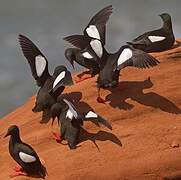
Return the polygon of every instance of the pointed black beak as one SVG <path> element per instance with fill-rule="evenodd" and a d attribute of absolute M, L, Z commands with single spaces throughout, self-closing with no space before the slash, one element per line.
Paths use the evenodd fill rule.
<path fill-rule="evenodd" d="M 157 15 L 161 17 L 161 19 L 163 19 L 163 18 L 162 14 Z"/>
<path fill-rule="evenodd" d="M 10 135 L 8 132 L 7 133 L 4 137 L 5 138 Z"/>

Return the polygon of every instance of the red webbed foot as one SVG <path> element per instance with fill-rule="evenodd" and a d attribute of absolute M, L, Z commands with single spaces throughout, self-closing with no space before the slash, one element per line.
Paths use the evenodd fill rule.
<path fill-rule="evenodd" d="M 22 170 L 22 168 L 21 167 L 17 165 L 18 166 L 16 166 L 12 169 L 16 172 L 21 172 Z"/>
<path fill-rule="evenodd" d="M 92 76 L 88 76 L 81 78 L 79 76 L 78 80 L 75 80 L 76 83 L 79 83 L 85 80 L 92 78 Z"/>
<path fill-rule="evenodd" d="M 60 135 L 58 133 L 52 132 L 53 138 L 54 139 L 59 143 L 61 143 L 62 139 Z"/>
<path fill-rule="evenodd" d="M 15 172 L 9 176 L 11 177 L 9 178 L 13 178 L 19 176 L 27 176 L 27 173 L 26 173 L 22 171 L 18 171 L 20 172 Z"/>

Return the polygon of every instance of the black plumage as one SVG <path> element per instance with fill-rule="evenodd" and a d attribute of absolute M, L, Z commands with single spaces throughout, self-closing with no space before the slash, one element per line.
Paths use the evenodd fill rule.
<path fill-rule="evenodd" d="M 116 87 L 118 83 L 120 70 L 128 66 L 131 66 L 139 68 L 149 68 L 155 66 L 160 62 L 157 60 L 152 56 L 141 50 L 133 48 L 133 47 L 129 45 L 125 45 L 121 47 L 120 48 L 117 52 L 113 53 L 108 53 L 105 48 L 102 45 L 103 53 L 104 51 L 103 56 L 97 63 L 99 63 L 100 69 L 99 75 L 97 80 L 98 86 L 99 87 L 104 87 L 102 88 L 111 87 Z M 118 63 L 119 61 L 119 65 Z"/>
<path fill-rule="evenodd" d="M 55 103 L 57 98 L 63 91 L 66 85 L 72 85 L 73 83 L 72 79 L 71 74 L 67 69 L 66 67 L 62 65 L 55 68 L 53 75 L 50 75 L 48 69 L 48 61 L 46 58 L 31 40 L 26 37 L 22 35 L 19 35 L 19 42 L 24 55 L 28 61 L 29 64 L 31 69 L 32 74 L 37 83 L 37 84 L 40 88 L 37 94 L 36 98 L 35 107 L 32 109 L 34 112 L 38 112 L 43 111 L 49 109 Z"/>
<path fill-rule="evenodd" d="M 128 44 L 132 45 L 135 48 L 140 49 L 146 52 L 158 52 L 170 49 L 173 45 L 175 41 L 175 37 L 174 36 L 172 26 L 171 17 L 168 13 L 164 13 L 160 15 L 158 15 L 162 18 L 163 22 L 163 26 L 159 29 L 147 32 L 141 35 L 134 39 L 133 40 L 132 42 L 128 42 Z"/>
<path fill-rule="evenodd" d="M 72 65 L 73 67 L 74 61 L 81 65 L 82 66 L 90 70 L 89 73 L 93 76 L 99 73 L 100 69 L 98 61 L 102 58 L 104 54 L 102 46 L 106 45 L 105 44 L 105 40 L 106 36 L 105 37 L 106 29 L 106 24 L 112 12 L 112 7 L 111 5 L 104 8 L 100 11 L 94 16 L 92 18 L 86 27 L 83 31 L 85 35 L 75 35 L 69 36 L 64 38 L 64 40 L 72 44 L 78 48 L 69 48 L 65 51 L 65 55 L 66 57 Z M 99 48 L 101 48 L 102 52 L 100 53 L 95 50 Z M 93 50 L 92 46 L 96 46 L 97 47 Z"/>
<path fill-rule="evenodd" d="M 22 172 L 21 170 L 17 171 L 14 175 L 11 176 L 26 175 L 26 174 L 29 176 L 38 176 L 42 178 L 44 178 L 46 175 L 46 170 L 44 166 L 42 164 L 37 154 L 33 148 L 29 145 L 23 142 L 22 141 L 20 137 L 19 130 L 19 128 L 15 125 L 13 125 L 9 127 L 6 135 L 5 136 L 5 137 L 10 136 L 9 147 L 9 152 L 12 158 L 19 164 L 22 169 Z"/>
<path fill-rule="evenodd" d="M 77 144 L 78 144 L 79 140 L 80 131 L 81 127 L 82 126 L 84 121 L 96 120 L 97 122 L 102 124 L 108 128 L 112 130 L 112 128 L 109 122 L 91 110 L 85 113 L 86 112 L 81 113 L 77 111 L 76 107 L 68 100 L 64 98 L 63 99 L 59 99 L 57 103 L 52 106 L 51 111 L 53 120 L 52 123 L 53 124 L 54 119 L 57 118 L 60 126 L 60 138 L 55 134 L 54 134 L 56 139 L 61 141 L 62 140 L 67 140 L 69 145 L 70 149 L 75 149 Z"/>
<path fill-rule="evenodd" d="M 141 50 L 136 49 L 128 45 L 123 45 L 116 53 L 112 54 L 108 54 L 108 55 L 103 68 L 101 70 L 98 77 L 97 84 L 98 82 L 98 87 L 104 87 L 102 88 L 110 87 L 114 87 L 118 85 L 119 77 L 119 72 L 123 69 L 129 66 L 135 67 L 138 68 L 149 68 L 155 66 L 160 62 L 157 60 L 152 56 Z"/>

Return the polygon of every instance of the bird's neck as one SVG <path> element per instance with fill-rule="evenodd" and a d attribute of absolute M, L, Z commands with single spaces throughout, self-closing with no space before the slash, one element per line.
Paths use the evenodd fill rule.
<path fill-rule="evenodd" d="M 103 56 L 108 57 L 109 55 L 109 54 L 105 48 L 104 46 L 103 51 Z"/>
<path fill-rule="evenodd" d="M 170 18 L 169 20 L 168 20 L 163 23 L 163 27 L 166 31 L 171 32 L 172 32 L 172 23 Z"/>
<path fill-rule="evenodd" d="M 15 135 L 17 136 L 11 136 L 10 138 L 10 142 L 13 146 L 15 143 L 21 143 L 22 142 L 19 135 Z"/>

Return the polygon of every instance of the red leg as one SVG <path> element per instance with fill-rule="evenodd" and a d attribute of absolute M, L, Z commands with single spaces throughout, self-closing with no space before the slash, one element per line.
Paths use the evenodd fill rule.
<path fill-rule="evenodd" d="M 77 80 L 74 81 L 77 83 L 79 83 L 85 80 L 92 78 L 92 76 L 86 76 L 88 77 L 80 78 Z"/>
<path fill-rule="evenodd" d="M 102 103 L 105 104 L 105 100 L 103 98 L 99 97 L 97 97 L 97 101 L 98 103 Z"/>
<path fill-rule="evenodd" d="M 13 168 L 13 169 L 15 172 L 19 172 L 22 171 L 22 168 L 18 165 Z"/>
<path fill-rule="evenodd" d="M 13 178 L 19 176 L 26 176 L 28 175 L 24 172 L 20 171 L 21 172 L 15 172 L 9 176 L 11 177 L 9 178 Z"/>
<path fill-rule="evenodd" d="M 105 101 L 102 97 L 101 99 L 100 92 L 100 88 L 98 88 L 98 93 L 97 102 L 100 103 L 104 103 L 105 105 Z"/>
<path fill-rule="evenodd" d="M 60 143 L 62 141 L 61 137 L 58 133 L 52 132 L 53 138 L 54 139 L 58 142 Z"/>

